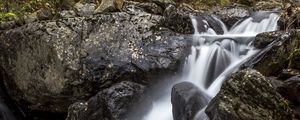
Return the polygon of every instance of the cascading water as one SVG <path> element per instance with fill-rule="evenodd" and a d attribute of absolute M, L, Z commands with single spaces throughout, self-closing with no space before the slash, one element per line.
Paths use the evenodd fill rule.
<path fill-rule="evenodd" d="M 197 20 L 193 17 L 191 17 L 195 30 L 195 34 L 193 36 L 194 44 L 191 49 L 191 54 L 187 58 L 186 62 L 184 66 L 184 74 L 178 82 L 186 81 L 191 82 L 197 86 L 205 93 L 210 96 L 209 100 L 217 94 L 222 84 L 224 79 L 231 73 L 238 69 L 240 65 L 256 53 L 259 52 L 251 44 L 257 34 L 264 32 L 273 31 L 277 29 L 277 22 L 279 17 L 276 13 L 270 12 L 257 12 L 250 17 L 244 20 L 239 22 L 233 26 L 229 31 L 222 21 L 215 18 L 220 24 L 223 29 L 224 33 L 223 35 L 219 35 L 210 27 L 206 20 L 202 22 L 207 23 L 204 27 L 206 27 L 207 31 L 200 34 L 197 29 Z M 172 109 L 170 91 L 172 87 L 175 83 L 174 83 L 166 87 L 168 90 L 168 94 L 163 96 L 159 99 L 154 102 L 153 108 L 144 118 L 144 120 L 172 120 Z M 194 119 L 201 120 L 207 118 L 202 116 Z M 197 114 L 204 113 L 204 109 Z"/>

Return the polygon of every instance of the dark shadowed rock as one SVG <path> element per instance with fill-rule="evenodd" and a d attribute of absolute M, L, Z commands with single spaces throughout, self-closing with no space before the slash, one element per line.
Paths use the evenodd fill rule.
<path fill-rule="evenodd" d="M 266 47 L 271 43 L 274 41 L 276 41 L 276 40 L 281 38 L 282 36 L 283 38 L 284 32 L 282 31 L 276 31 L 272 32 L 267 32 L 259 34 L 256 36 L 254 42 L 253 40 L 253 44 L 256 48 L 261 49 L 265 48 Z"/>
<path fill-rule="evenodd" d="M 279 75 L 278 74 L 278 79 L 283 80 L 284 80 L 288 79 L 292 77 L 300 74 L 300 71 L 296 69 L 283 69 Z"/>
<path fill-rule="evenodd" d="M 292 120 L 292 111 L 289 107 L 287 102 L 273 89 L 270 83 L 258 72 L 254 70 L 246 69 L 248 70 L 243 70 L 233 74 L 230 78 L 226 80 L 217 96 L 211 101 L 207 107 L 206 112 L 211 120 L 251 120 L 255 119 L 264 120 L 270 119 L 283 120 Z"/>
<path fill-rule="evenodd" d="M 184 83 L 180 83 L 173 86 L 171 96 L 173 116 L 174 120 L 192 120 L 197 113 L 206 105 L 207 105 L 209 101 L 211 98 L 204 93 L 199 90 L 197 86 L 196 86 L 191 83 L 187 82 L 182 82 Z"/>
<path fill-rule="evenodd" d="M 211 10 L 208 12 L 212 12 L 211 13 L 216 15 L 217 16 L 225 23 L 228 28 L 232 27 L 233 25 L 241 19 L 246 17 L 250 16 L 249 8 L 246 6 L 239 5 L 235 4 L 236 5 L 233 5 L 225 7 L 215 7 Z"/>
<path fill-rule="evenodd" d="M 68 116 L 66 120 L 125 120 L 130 119 L 130 120 L 134 119 L 138 120 L 142 118 L 130 118 L 130 113 L 132 109 L 136 109 L 139 107 L 135 107 L 135 105 L 139 105 L 144 107 L 146 108 L 150 108 L 152 104 L 151 100 L 146 96 L 144 94 L 144 86 L 135 83 L 124 81 L 113 86 L 100 92 L 95 96 L 90 99 L 86 102 L 80 102 L 72 104 L 69 108 L 69 111 Z M 138 113 L 134 113 L 141 116 L 138 117 L 142 117 L 147 111 L 141 109 Z"/>
<path fill-rule="evenodd" d="M 129 14 L 125 12 L 102 14 L 89 17 L 80 17 L 61 19 L 53 21 L 44 21 L 27 24 L 21 27 L 1 32 L 0 39 L 0 61 L 1 73 L 7 73 L 5 83 L 10 96 L 20 105 L 33 110 L 52 112 L 66 112 L 69 105 L 75 102 L 88 99 L 99 91 L 121 81 L 132 81 L 146 85 L 154 83 L 154 79 L 162 75 L 173 74 L 177 72 L 182 60 L 188 55 L 190 48 L 188 37 L 174 32 L 166 28 L 161 27 L 160 23 L 163 17 L 161 16 L 142 12 L 138 12 L 134 14 Z"/>
<path fill-rule="evenodd" d="M 296 75 L 298 76 L 295 76 L 285 81 L 284 82 L 282 85 L 277 88 L 279 92 L 282 96 L 290 101 L 295 105 L 300 105 L 300 75 Z"/>
<path fill-rule="evenodd" d="M 272 36 L 273 32 L 269 33 L 272 35 L 268 35 L 268 33 L 264 33 L 258 37 L 259 39 L 255 41 L 258 47 L 259 46 L 264 46 L 268 43 L 271 42 L 270 46 L 266 47 L 262 50 L 262 54 L 259 54 L 245 64 L 246 66 L 250 66 L 262 73 L 263 75 L 268 76 L 277 76 L 282 70 L 283 69 L 289 69 L 296 68 L 298 63 L 300 63 L 294 60 L 297 56 L 297 54 L 295 54 L 298 50 L 300 45 L 299 32 L 298 32 L 294 30 L 290 30 L 292 31 L 284 32 L 285 31 L 279 32 L 275 32 L 275 34 L 279 34 L 280 35 L 275 35 L 273 36 L 278 36 L 274 41 L 274 37 L 261 37 L 265 35 L 264 34 L 267 36 Z"/>
<path fill-rule="evenodd" d="M 179 33 L 188 34 L 193 34 L 194 32 L 193 23 L 192 25 L 191 17 L 195 18 L 197 21 L 197 26 L 198 32 L 206 32 L 208 28 L 209 27 L 213 28 L 218 34 L 222 34 L 224 32 L 221 27 L 218 21 L 211 15 L 207 13 L 199 12 L 192 11 L 191 9 L 177 8 L 175 6 L 171 5 L 169 5 L 164 12 L 163 16 L 164 16 L 161 26 L 163 26 Z"/>
<path fill-rule="evenodd" d="M 283 82 L 283 81 L 277 80 L 277 78 L 275 77 L 266 77 L 267 81 L 268 79 L 270 83 L 271 83 L 272 87 L 276 89 L 280 86 L 282 86 Z"/>

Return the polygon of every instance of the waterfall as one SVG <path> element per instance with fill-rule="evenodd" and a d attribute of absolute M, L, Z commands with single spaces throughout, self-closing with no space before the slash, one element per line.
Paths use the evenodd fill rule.
<path fill-rule="evenodd" d="M 208 95 L 213 98 L 219 91 L 224 80 L 229 74 L 237 70 L 241 64 L 248 60 L 252 56 L 259 51 L 253 47 L 252 42 L 257 34 L 265 32 L 273 31 L 277 29 L 277 21 L 279 20 L 279 16 L 273 12 L 257 12 L 250 17 L 236 23 L 232 28 L 228 30 L 222 21 L 214 17 L 215 20 L 219 22 L 224 32 L 225 33 L 221 35 L 216 33 L 209 25 L 207 21 L 202 21 L 207 24 L 204 27 L 208 28 L 206 32 L 199 33 L 197 26 L 197 20 L 193 17 L 191 17 L 195 32 L 193 36 L 193 43 L 195 43 L 191 48 L 191 54 L 186 58 L 186 62 L 184 65 L 183 75 L 177 83 L 185 81 L 191 82 L 197 86 Z M 170 91 L 172 87 L 175 83 L 168 86 L 164 86 L 169 90 L 161 98 L 155 101 L 152 109 L 144 118 L 144 120 L 173 120 L 171 100 Z M 203 115 L 199 115 L 202 116 L 196 119 L 199 120 L 206 119 Z M 199 113 L 204 113 L 204 107 Z"/>

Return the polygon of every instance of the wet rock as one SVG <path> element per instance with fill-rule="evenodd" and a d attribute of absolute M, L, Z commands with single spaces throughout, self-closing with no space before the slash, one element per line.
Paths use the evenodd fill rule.
<path fill-rule="evenodd" d="M 284 31 L 275 33 L 279 35 L 279 37 L 275 39 L 276 40 L 269 46 L 262 50 L 263 54 L 259 54 L 253 59 L 248 62 L 246 66 L 251 66 L 255 69 L 262 73 L 263 75 L 268 76 L 277 76 L 282 70 L 283 69 L 287 69 L 287 68 L 291 69 L 296 67 L 295 64 L 299 63 L 295 61 L 291 61 L 297 56 L 293 53 L 299 49 L 300 41 L 299 36 L 299 32 L 292 30 L 290 31 L 286 32 Z M 269 37 L 271 38 L 265 37 L 261 37 L 259 38 L 263 38 L 262 41 L 273 41 L 274 39 L 275 38 Z"/>
<path fill-rule="evenodd" d="M 221 7 L 215 7 L 211 10 L 208 11 L 212 13 L 210 14 L 215 14 L 217 16 L 225 23 L 228 28 L 232 27 L 236 22 L 243 18 L 250 16 L 249 8 L 247 6 L 235 5 L 231 5 L 233 6 Z"/>
<path fill-rule="evenodd" d="M 277 80 L 277 78 L 275 77 L 266 77 L 267 81 L 268 79 L 270 83 L 271 83 L 272 87 L 276 89 L 280 86 L 282 86 L 283 82 L 283 81 Z"/>
<path fill-rule="evenodd" d="M 281 73 L 278 75 L 278 79 L 284 80 L 288 79 L 292 77 L 300 74 L 300 71 L 295 69 L 283 69 Z"/>
<path fill-rule="evenodd" d="M 288 120 L 292 119 L 292 112 L 287 103 L 272 87 L 270 83 L 258 72 L 254 70 L 246 69 L 248 70 L 243 70 L 233 74 L 230 78 L 226 80 L 217 96 L 210 102 L 206 109 L 206 112 L 211 120 L 252 120 L 253 118 L 257 118 L 262 120 L 269 119 L 284 120 Z"/>
<path fill-rule="evenodd" d="M 134 106 L 137 104 L 146 108 L 150 108 L 152 104 L 151 100 L 145 95 L 144 94 L 144 89 L 145 87 L 139 84 L 134 83 L 126 81 L 124 81 L 113 86 L 100 92 L 95 96 L 91 98 L 86 102 L 80 102 L 72 104 L 69 108 L 69 112 L 68 115 L 67 120 L 100 120 L 98 119 L 105 120 L 120 120 L 133 119 L 130 115 L 131 110 L 136 109 L 138 108 Z M 134 113 L 138 115 L 142 115 L 146 113 L 147 111 L 141 109 L 138 113 Z M 142 116 L 138 116 L 140 120 Z M 139 119 L 137 118 L 133 118 L 137 120 Z"/>
<path fill-rule="evenodd" d="M 282 37 L 283 31 L 276 31 L 272 32 L 267 32 L 259 34 L 256 36 L 254 42 L 253 40 L 253 44 L 256 48 L 261 49 L 265 48 L 266 47 L 271 43 Z"/>
<path fill-rule="evenodd" d="M 165 10 L 163 14 L 164 18 L 164 22 L 162 22 L 162 26 L 166 27 L 177 32 L 185 34 L 193 34 L 194 32 L 192 23 L 190 18 L 191 12 L 192 11 L 186 11 L 179 9 L 178 9 L 174 6 L 173 5 L 169 5 Z"/>
<path fill-rule="evenodd" d="M 100 6 L 93 12 L 95 13 L 110 12 L 119 11 L 121 10 L 123 6 L 124 0 L 102 0 Z"/>
<path fill-rule="evenodd" d="M 137 12 L 135 11 L 141 12 L 141 11 L 154 14 L 158 15 L 162 15 L 164 11 L 160 6 L 154 3 L 145 3 L 135 2 L 129 1 L 125 1 L 123 6 L 122 11 L 131 12 Z"/>
<path fill-rule="evenodd" d="M 94 11 L 96 8 L 96 4 L 90 3 L 83 4 L 79 2 L 77 3 L 76 3 L 74 7 L 76 12 L 79 16 L 88 16 L 93 15 Z"/>
<path fill-rule="evenodd" d="M 173 116 L 174 120 L 192 120 L 197 113 L 206 105 L 207 105 L 209 101 L 211 98 L 204 93 L 199 90 L 194 84 L 187 82 L 183 82 L 173 86 L 171 96 Z"/>
<path fill-rule="evenodd" d="M 99 91 L 121 81 L 133 81 L 147 86 L 154 83 L 157 78 L 163 75 L 174 75 L 178 70 L 181 63 L 188 54 L 190 49 L 189 37 L 174 32 L 166 28 L 159 26 L 162 16 L 155 15 L 143 12 L 134 14 L 129 14 L 125 12 L 117 12 L 119 13 L 101 14 L 89 17 L 79 17 L 30 23 L 21 27 L 1 32 L 0 39 L 0 67 L 4 69 L 0 71 L 2 73 L 7 73 L 6 78 L 4 81 L 10 95 L 19 105 L 32 110 L 51 112 L 66 112 L 69 105 L 75 102 L 88 99 Z"/>
<path fill-rule="evenodd" d="M 295 105 L 300 105 L 300 75 L 296 75 L 298 76 L 295 76 L 285 81 L 284 82 L 284 83 L 279 87 L 278 88 L 279 93 L 285 98 L 292 102 Z"/>
<path fill-rule="evenodd" d="M 193 23 L 192 25 L 191 17 L 195 18 L 197 21 L 197 26 L 198 32 L 206 32 L 208 28 L 209 27 L 213 28 L 217 33 L 221 34 L 224 32 L 219 24 L 219 22 L 210 15 L 206 13 L 192 11 L 191 9 L 187 9 L 177 8 L 175 6 L 171 5 L 169 5 L 164 12 L 163 17 L 164 15 L 164 18 L 161 24 L 161 25 L 179 33 L 186 34 L 193 34 L 194 32 Z"/>

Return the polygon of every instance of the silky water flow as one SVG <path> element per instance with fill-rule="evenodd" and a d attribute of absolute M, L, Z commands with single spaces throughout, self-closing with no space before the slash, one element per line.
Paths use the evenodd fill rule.
<path fill-rule="evenodd" d="M 191 53 L 186 59 L 183 70 L 183 74 L 177 82 L 168 85 L 163 87 L 168 89 L 160 98 L 154 101 L 153 107 L 147 115 L 142 119 L 147 120 L 173 120 L 172 112 L 171 95 L 171 89 L 174 84 L 186 81 L 190 82 L 197 86 L 201 90 L 210 97 L 206 98 L 210 100 L 218 93 L 225 78 L 233 72 L 235 72 L 239 67 L 242 64 L 254 55 L 259 51 L 253 47 L 252 42 L 257 34 L 265 32 L 273 31 L 277 29 L 277 22 L 279 19 L 279 15 L 273 12 L 256 12 L 250 17 L 236 23 L 229 31 L 222 21 L 214 17 L 215 20 L 219 22 L 220 27 L 223 29 L 224 33 L 223 35 L 218 34 L 209 26 L 208 21 L 201 21 L 207 24 L 202 27 L 205 27 L 207 31 L 205 32 L 199 32 L 197 28 L 197 20 L 192 15 L 191 17 L 195 32 L 193 36 L 193 44 L 191 48 Z M 205 108 L 201 109 L 195 117 L 195 120 L 204 120 L 208 119 L 204 112 Z"/>

